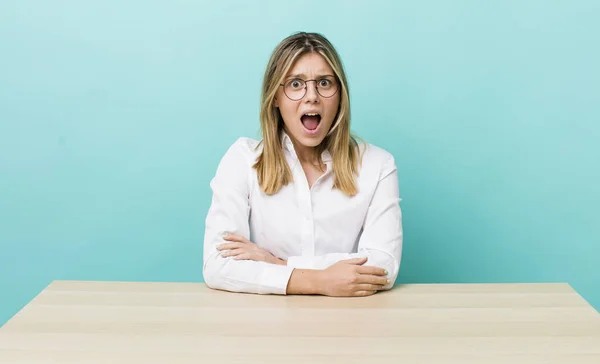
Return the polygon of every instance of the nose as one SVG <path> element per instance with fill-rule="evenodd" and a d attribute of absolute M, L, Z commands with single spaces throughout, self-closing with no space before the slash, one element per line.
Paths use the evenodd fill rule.
<path fill-rule="evenodd" d="M 305 83 L 306 90 L 305 101 L 308 102 L 314 103 L 319 101 L 319 95 L 316 88 L 317 86 L 317 85 L 316 81 L 312 81 L 312 80 Z"/>

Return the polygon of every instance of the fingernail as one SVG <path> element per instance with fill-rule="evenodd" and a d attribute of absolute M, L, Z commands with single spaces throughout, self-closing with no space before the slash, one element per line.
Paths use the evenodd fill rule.
<path fill-rule="evenodd" d="M 387 284 L 390 284 L 391 282 L 392 281 L 388 279 L 386 280 Z"/>
<path fill-rule="evenodd" d="M 388 273 L 388 271 L 386 270 L 384 270 L 384 274 L 387 275 Z"/>
<path fill-rule="evenodd" d="M 230 235 L 227 233 L 223 233 L 222 236 L 224 238 L 226 238 Z"/>

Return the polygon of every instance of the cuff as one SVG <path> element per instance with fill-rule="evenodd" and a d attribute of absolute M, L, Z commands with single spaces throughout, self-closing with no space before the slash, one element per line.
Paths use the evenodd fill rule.
<path fill-rule="evenodd" d="M 269 294 L 276 294 L 285 295 L 287 292 L 287 288 L 289 280 L 295 267 L 270 264 L 269 263 L 265 269 L 264 268 L 263 275 L 261 281 L 261 286 L 264 287 L 265 291 L 260 293 Z"/>

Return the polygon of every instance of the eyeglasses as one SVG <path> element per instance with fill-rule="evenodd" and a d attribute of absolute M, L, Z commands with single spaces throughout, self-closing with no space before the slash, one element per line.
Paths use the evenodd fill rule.
<path fill-rule="evenodd" d="M 332 76 L 325 76 L 315 80 L 303 80 L 299 78 L 295 78 L 287 81 L 283 84 L 279 85 L 284 87 L 284 93 L 290 100 L 295 101 L 301 100 L 306 95 L 307 89 L 307 83 L 313 81 L 315 82 L 317 93 L 324 98 L 330 98 L 336 93 L 339 88 L 339 85 L 336 77 Z"/>

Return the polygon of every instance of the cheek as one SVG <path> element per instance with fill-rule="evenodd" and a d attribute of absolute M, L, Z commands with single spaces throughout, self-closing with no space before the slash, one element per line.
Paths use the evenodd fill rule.
<path fill-rule="evenodd" d="M 297 104 L 292 102 L 289 100 L 281 100 L 279 103 L 279 107 L 281 114 L 284 119 L 284 121 L 289 122 L 296 116 L 297 112 Z"/>
<path fill-rule="evenodd" d="M 332 119 L 334 119 L 337 114 L 340 104 L 339 97 L 334 98 L 336 99 L 331 98 L 333 99 L 328 100 L 329 102 L 327 105 L 329 117 Z"/>

